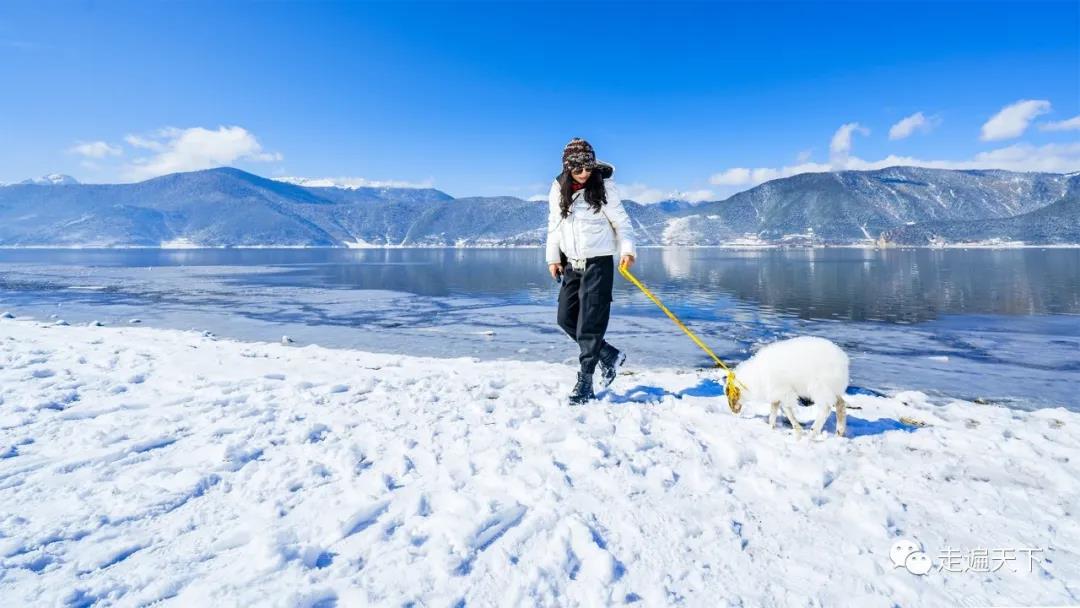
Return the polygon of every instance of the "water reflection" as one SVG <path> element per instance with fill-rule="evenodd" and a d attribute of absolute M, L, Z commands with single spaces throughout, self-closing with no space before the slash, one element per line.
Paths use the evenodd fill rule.
<path fill-rule="evenodd" d="M 734 251 L 697 249 L 693 250 L 666 250 L 661 257 L 663 271 L 643 263 L 638 274 L 672 296 L 687 292 L 707 304 L 723 293 L 745 304 L 755 305 L 801 318 L 917 322 L 952 313 L 983 314 L 1080 314 L 1080 250 L 869 250 L 847 249 Z"/>
<path fill-rule="evenodd" d="M 868 320 L 907 323 L 925 321 L 946 314 L 1080 314 L 1080 249 L 956 250 L 771 249 L 767 250 L 685 249 L 643 249 L 633 272 L 673 308 L 698 318 L 726 318 L 760 309 L 806 319 Z M 363 290 L 394 290 L 429 296 L 496 297 L 509 303 L 552 304 L 558 287 L 547 274 L 542 251 L 534 248 L 515 249 L 381 249 L 359 250 L 310 249 L 214 250 L 0 250 L 0 282 L 5 270 L 24 264 L 77 265 L 82 275 L 91 275 L 94 266 L 273 266 L 273 271 L 231 275 L 228 281 L 235 285 L 278 285 Z M 649 306 L 627 282 L 618 279 L 616 299 L 619 306 Z"/>

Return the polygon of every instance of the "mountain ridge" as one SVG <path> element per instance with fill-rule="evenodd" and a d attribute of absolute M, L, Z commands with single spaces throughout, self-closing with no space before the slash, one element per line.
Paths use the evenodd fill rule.
<path fill-rule="evenodd" d="M 155 247 L 178 242 L 210 247 L 299 246 L 333 247 L 364 246 L 536 246 L 546 239 L 547 202 L 508 197 L 453 197 L 434 188 L 306 186 L 264 177 L 231 167 L 165 175 L 132 184 L 14 184 L 0 187 L 0 246 L 42 246 Z M 1037 243 L 1072 239 L 1070 230 L 1048 231 L 1039 227 L 1048 223 L 1074 224 L 1070 203 L 1054 204 L 1076 190 L 1077 175 L 979 170 L 958 171 L 891 166 L 881 170 L 802 174 L 767 182 L 722 200 L 692 203 L 676 201 L 647 205 L 624 200 L 641 245 L 705 246 L 736 243 L 842 245 L 884 243 L 908 245 L 1001 238 Z M 1025 220 L 1009 221 L 1048 209 Z"/>

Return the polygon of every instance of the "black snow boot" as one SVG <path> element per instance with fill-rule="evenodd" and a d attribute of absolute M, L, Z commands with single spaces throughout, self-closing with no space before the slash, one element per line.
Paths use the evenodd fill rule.
<path fill-rule="evenodd" d="M 577 382 L 569 398 L 570 403 L 575 405 L 584 403 L 595 398 L 592 383 L 592 375 L 584 372 L 578 372 L 577 377 Z"/>
<path fill-rule="evenodd" d="M 626 358 L 625 354 L 609 344 L 605 342 L 600 352 L 598 362 L 602 386 L 607 387 L 615 380 L 618 367 L 623 364 Z"/>

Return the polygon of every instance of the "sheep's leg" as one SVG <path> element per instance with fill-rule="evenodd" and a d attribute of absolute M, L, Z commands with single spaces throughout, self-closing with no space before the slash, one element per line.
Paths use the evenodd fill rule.
<path fill-rule="evenodd" d="M 803 429 L 795 416 L 791 403 L 788 401 L 784 401 L 783 406 L 786 415 L 796 435 L 797 439 L 801 438 Z"/>
<path fill-rule="evenodd" d="M 846 413 L 847 405 L 842 396 L 838 396 L 835 403 L 836 415 L 836 435 L 843 437 L 846 433 Z"/>
<path fill-rule="evenodd" d="M 829 399 L 817 400 L 817 397 L 815 400 L 819 410 L 818 415 L 813 424 L 811 430 L 811 435 L 816 435 L 820 434 L 832 408 Z"/>
<path fill-rule="evenodd" d="M 775 429 L 777 416 L 780 405 L 780 401 L 773 401 L 771 405 L 769 417 L 769 427 Z"/>

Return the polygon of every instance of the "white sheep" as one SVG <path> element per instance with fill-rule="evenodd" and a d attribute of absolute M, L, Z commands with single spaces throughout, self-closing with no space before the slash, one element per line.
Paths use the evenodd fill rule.
<path fill-rule="evenodd" d="M 775 428 L 778 409 L 782 406 L 797 436 L 801 436 L 802 427 L 795 418 L 794 409 L 800 397 L 810 398 L 818 407 L 819 413 L 811 429 L 812 434 L 819 434 L 831 410 L 835 407 L 837 420 L 836 425 L 837 435 L 844 436 L 846 428 L 846 404 L 843 398 L 849 382 L 849 358 L 843 350 L 825 338 L 806 336 L 775 342 L 760 349 L 754 356 L 738 365 L 734 371 L 740 391 L 727 390 L 729 405 L 734 413 L 738 413 L 742 406 L 741 401 L 754 402 L 766 402 L 770 404 L 769 425 Z"/>

